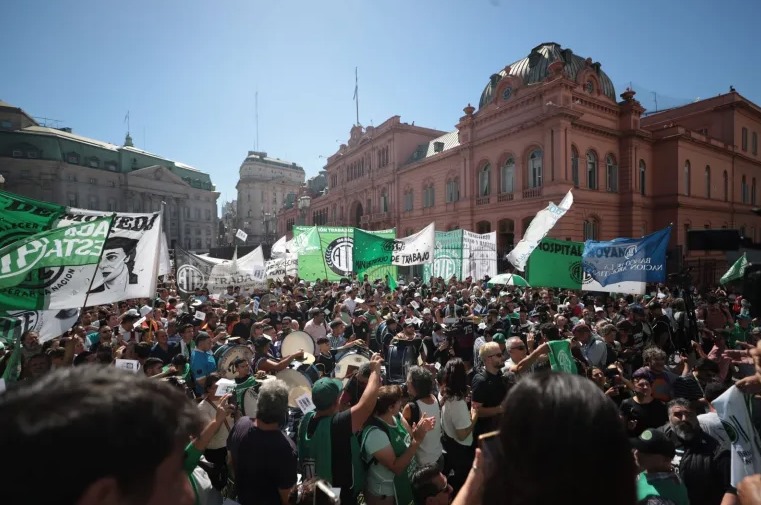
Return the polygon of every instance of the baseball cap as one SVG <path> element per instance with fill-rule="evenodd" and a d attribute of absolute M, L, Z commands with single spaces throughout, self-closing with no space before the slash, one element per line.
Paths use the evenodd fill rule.
<path fill-rule="evenodd" d="M 656 429 L 646 429 L 641 433 L 639 437 L 631 439 L 631 443 L 632 447 L 640 452 L 650 454 L 656 454 L 664 456 L 668 458 L 673 458 L 675 454 L 675 446 L 663 432 Z"/>
<path fill-rule="evenodd" d="M 323 410 L 329 408 L 334 404 L 341 394 L 343 387 L 342 381 L 330 378 L 323 378 L 316 381 L 312 389 L 312 400 L 317 410 Z"/>
<path fill-rule="evenodd" d="M 503 344 L 506 343 L 506 339 L 504 334 L 500 332 L 493 334 L 492 340 L 495 342 Z"/>
<path fill-rule="evenodd" d="M 254 341 L 254 347 L 257 348 L 262 348 L 271 343 L 271 338 L 262 335 L 262 336 L 257 337 Z"/>

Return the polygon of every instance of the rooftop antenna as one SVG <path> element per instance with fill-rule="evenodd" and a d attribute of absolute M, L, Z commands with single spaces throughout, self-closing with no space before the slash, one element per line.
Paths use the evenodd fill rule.
<path fill-rule="evenodd" d="M 130 114 L 129 110 L 128 110 L 125 116 L 124 121 L 127 125 L 127 133 L 129 136 L 130 130 Z"/>
<path fill-rule="evenodd" d="M 355 84 L 354 97 L 356 112 L 356 125 L 359 126 L 359 106 L 358 83 L 358 67 L 355 67 Z"/>
<path fill-rule="evenodd" d="M 657 94 L 654 90 L 652 93 L 654 99 L 655 105 L 655 112 L 659 111 L 658 110 Z"/>
<path fill-rule="evenodd" d="M 255 93 L 255 126 L 256 130 L 255 149 L 257 151 L 259 151 L 259 127 L 258 104 L 258 89 Z"/>

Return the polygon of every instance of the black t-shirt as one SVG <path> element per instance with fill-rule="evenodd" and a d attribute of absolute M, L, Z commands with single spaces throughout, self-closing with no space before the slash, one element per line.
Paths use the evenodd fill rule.
<path fill-rule="evenodd" d="M 237 421 L 229 435 L 227 444 L 233 458 L 238 496 L 238 502 L 242 505 L 281 505 L 279 490 L 291 488 L 297 482 L 297 458 L 295 445 L 280 431 L 265 431 L 254 426 L 250 417 L 243 417 Z"/>
<path fill-rule="evenodd" d="M 646 404 L 642 404 L 635 402 L 633 398 L 622 400 L 620 407 L 620 411 L 627 426 L 627 430 L 630 437 L 638 437 L 645 429 L 652 428 L 658 428 L 664 425 L 668 420 L 667 408 L 663 402 L 656 400 Z M 628 427 L 628 421 L 637 420 L 636 425 L 633 429 Z"/>
<path fill-rule="evenodd" d="M 369 324 L 366 322 L 361 323 L 363 324 L 357 325 L 352 324 L 348 327 L 344 335 L 348 339 L 352 335 L 356 335 L 356 339 L 367 342 L 370 332 Z"/>
<path fill-rule="evenodd" d="M 507 389 L 505 382 L 501 374 L 492 374 L 484 370 L 474 375 L 472 383 L 472 401 L 480 404 L 484 407 L 495 407 L 500 405 L 504 399 Z M 474 438 L 481 434 L 497 429 L 498 425 L 499 416 L 493 416 L 491 417 L 478 419 L 474 428 Z"/>
<path fill-rule="evenodd" d="M 315 361 L 315 365 L 322 365 L 324 377 L 331 377 L 336 364 L 335 357 L 332 353 L 328 356 L 326 356 L 321 353 L 319 353 Z"/>

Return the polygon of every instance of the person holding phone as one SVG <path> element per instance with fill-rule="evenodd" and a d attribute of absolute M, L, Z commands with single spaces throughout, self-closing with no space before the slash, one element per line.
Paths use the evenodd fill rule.
<path fill-rule="evenodd" d="M 411 483 L 411 475 L 415 468 L 413 459 L 427 433 L 434 428 L 435 419 L 423 413 L 419 421 L 410 427 L 400 414 L 403 400 L 403 396 L 401 386 L 384 386 L 379 389 L 373 417 L 363 431 L 361 437 L 362 458 L 369 465 L 364 493 L 365 500 L 368 505 L 410 505 L 414 502 Z"/>

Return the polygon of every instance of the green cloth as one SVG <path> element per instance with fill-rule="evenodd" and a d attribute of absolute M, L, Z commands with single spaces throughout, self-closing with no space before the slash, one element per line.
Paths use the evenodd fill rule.
<path fill-rule="evenodd" d="M 243 404 L 243 396 L 246 391 L 258 383 L 253 375 L 249 375 L 247 379 L 243 382 L 235 386 L 236 405 L 242 410 Z"/>
<path fill-rule="evenodd" d="M 677 475 L 673 473 L 654 473 L 650 474 L 643 472 L 637 476 L 637 502 L 641 501 L 653 496 L 662 497 L 671 501 L 676 505 L 689 505 L 689 501 L 686 487 L 679 479 Z"/>
<path fill-rule="evenodd" d="M 194 470 L 198 464 L 203 453 L 196 448 L 191 441 L 186 447 L 183 465 L 183 469 L 187 474 L 194 492 L 195 498 L 195 505 L 200 505 L 200 500 L 199 493 L 197 488 L 197 484 L 193 475 Z"/>
<path fill-rule="evenodd" d="M 582 255 L 584 248 L 584 243 L 544 238 L 530 255 L 526 279 L 531 286 L 538 287 L 550 287 L 565 288 L 577 290 L 583 289 L 583 284 L 585 280 L 585 276 L 582 266 Z"/>
<path fill-rule="evenodd" d="M 750 333 L 750 328 L 744 329 L 740 327 L 739 323 L 736 322 L 730 333 L 728 337 L 728 347 L 733 350 L 738 342 L 747 342 L 749 333 Z"/>
<path fill-rule="evenodd" d="M 404 471 L 394 477 L 394 481 L 395 501 L 396 505 L 414 505 L 414 499 L 411 482 L 412 473 L 417 469 L 413 459 Z M 392 426 L 379 419 L 376 420 L 385 425 L 389 442 L 394 453 L 397 458 L 404 454 L 407 450 L 411 442 L 411 437 L 405 428 L 399 415 L 395 417 L 396 424 Z M 363 441 L 361 446 L 364 446 L 368 437 L 373 430 L 382 430 L 378 426 L 370 425 L 364 429 L 362 437 Z"/>
<path fill-rule="evenodd" d="M 746 270 L 749 264 L 746 257 L 745 252 L 728 270 L 720 279 L 720 284 L 724 285 L 729 283 L 743 278 Z"/>
<path fill-rule="evenodd" d="M 571 351 L 570 342 L 564 339 L 562 340 L 552 341 L 548 342 L 550 350 L 549 356 L 551 368 L 554 371 L 574 374 L 578 373 Z"/>
<path fill-rule="evenodd" d="M 299 425 L 298 434 L 298 459 L 303 481 L 316 476 L 332 483 L 332 436 L 331 429 L 333 416 L 326 416 L 318 419 L 316 428 L 311 438 L 307 432 L 310 421 L 316 413 L 312 411 L 304 415 Z"/>

